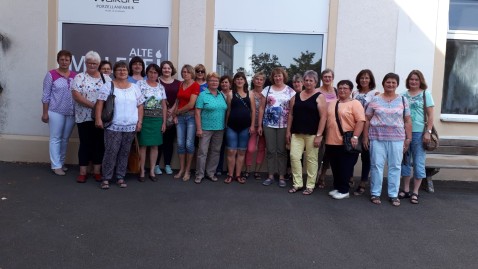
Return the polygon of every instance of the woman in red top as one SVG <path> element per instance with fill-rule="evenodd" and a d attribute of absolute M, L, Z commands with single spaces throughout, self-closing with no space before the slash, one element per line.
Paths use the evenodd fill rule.
<path fill-rule="evenodd" d="M 177 135 L 177 147 L 180 164 L 180 171 L 173 177 L 178 178 L 182 177 L 183 181 L 188 181 L 190 178 L 190 168 L 195 148 L 194 143 L 196 129 L 194 113 L 195 105 L 200 89 L 200 85 L 194 81 L 195 77 L 195 70 L 191 65 L 185 64 L 181 70 L 181 75 L 184 80 L 182 82 L 177 95 L 176 105 L 176 109 L 173 114 L 175 125 L 176 123 Z"/>

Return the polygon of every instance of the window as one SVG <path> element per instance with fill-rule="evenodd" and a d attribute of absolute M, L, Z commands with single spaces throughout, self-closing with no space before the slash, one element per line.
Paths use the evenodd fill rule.
<path fill-rule="evenodd" d="M 323 35 L 317 34 L 295 34 L 265 33 L 230 31 L 218 31 L 217 44 L 217 63 L 216 70 L 221 75 L 232 75 L 239 71 L 244 71 L 249 80 L 256 72 L 262 71 L 268 76 L 272 68 L 280 66 L 286 69 L 290 79 L 297 73 L 303 74 L 307 70 L 312 69 L 319 73 L 322 67 Z"/>
<path fill-rule="evenodd" d="M 462 119 L 468 117 L 477 118 L 478 112 L 478 26 L 478 20 L 475 19 L 478 12 L 478 1 L 466 0 L 451 0 L 449 12 L 449 26 L 445 60 L 445 70 L 442 109 L 441 113 L 447 115 L 442 115 L 442 119 L 446 120 L 448 118 L 455 119 Z"/>

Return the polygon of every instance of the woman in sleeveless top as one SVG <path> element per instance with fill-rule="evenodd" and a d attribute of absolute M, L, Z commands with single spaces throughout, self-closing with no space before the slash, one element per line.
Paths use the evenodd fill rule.
<path fill-rule="evenodd" d="M 256 160 L 256 164 L 254 170 L 254 176 L 256 180 L 261 180 L 261 176 L 259 170 L 262 164 L 265 157 L 265 139 L 261 132 L 259 132 L 259 124 L 262 120 L 264 109 L 265 103 L 265 99 L 262 94 L 263 86 L 265 81 L 265 77 L 264 73 L 260 72 L 254 75 L 253 80 L 253 85 L 252 90 L 250 93 L 253 97 L 256 111 L 255 112 L 255 133 L 250 135 L 245 160 L 246 158 L 246 168 L 245 177 L 248 178 L 251 171 L 254 155 L 257 151 Z"/>
<path fill-rule="evenodd" d="M 244 184 L 246 179 L 245 177 L 241 176 L 241 173 L 250 133 L 254 133 L 255 118 L 253 116 L 255 113 L 255 106 L 252 105 L 254 100 L 247 90 L 248 87 L 246 78 L 244 72 L 239 72 L 234 75 L 232 90 L 227 97 L 228 108 L 227 113 L 227 129 L 226 134 L 227 140 L 226 144 L 227 152 L 228 174 L 225 180 L 225 183 L 231 183 L 234 177 L 239 183 Z"/>
<path fill-rule="evenodd" d="M 294 193 L 303 188 L 302 157 L 305 146 L 306 156 L 307 178 L 306 188 L 303 192 L 304 195 L 309 195 L 313 192 L 318 169 L 318 151 L 323 138 L 322 134 L 325 128 L 326 118 L 326 102 L 325 98 L 316 87 L 318 80 L 318 75 L 316 71 L 309 70 L 304 73 L 303 82 L 305 86 L 305 90 L 295 95 L 290 102 L 290 111 L 288 121 L 286 137 L 286 143 L 290 144 L 290 155 L 293 178 L 293 186 L 288 193 Z"/>

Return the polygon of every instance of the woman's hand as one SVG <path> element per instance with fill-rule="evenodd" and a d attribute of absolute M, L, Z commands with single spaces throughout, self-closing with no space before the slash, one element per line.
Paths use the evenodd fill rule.
<path fill-rule="evenodd" d="M 369 140 L 367 136 L 363 136 L 362 141 L 362 145 L 364 149 L 368 151 L 369 149 Z"/>
<path fill-rule="evenodd" d="M 41 118 L 42 122 L 47 123 L 49 122 L 49 118 L 48 113 L 43 113 Z"/>
<path fill-rule="evenodd" d="M 165 132 L 167 128 L 166 123 L 164 120 L 161 128 L 161 132 L 164 133 Z"/>
<path fill-rule="evenodd" d="M 101 129 L 103 129 L 104 128 L 103 123 L 101 119 L 101 117 L 97 117 L 95 121 L 95 127 Z"/>
<path fill-rule="evenodd" d="M 403 152 L 407 152 L 409 148 L 410 142 L 411 142 L 410 139 L 405 139 L 404 141 Z"/>
<path fill-rule="evenodd" d="M 314 142 L 314 147 L 319 148 L 322 142 L 323 138 L 323 136 L 315 136 L 314 140 L 313 144 Z"/>
<path fill-rule="evenodd" d="M 357 147 L 358 143 L 358 138 L 352 137 L 351 140 L 351 144 L 354 149 Z"/>
<path fill-rule="evenodd" d="M 261 136 L 263 135 L 263 131 L 262 126 L 259 126 L 258 129 L 258 131 L 257 131 L 260 137 Z"/>
<path fill-rule="evenodd" d="M 422 139 L 423 143 L 424 143 L 428 144 L 431 140 L 431 134 L 427 132 L 425 132 Z"/>
<path fill-rule="evenodd" d="M 173 120 L 174 124 L 178 125 L 176 124 L 178 124 L 178 120 L 176 116 L 174 114 L 173 116 Z"/>
<path fill-rule="evenodd" d="M 140 121 L 138 121 L 136 127 L 136 132 L 140 132 L 142 128 L 142 122 Z"/>
<path fill-rule="evenodd" d="M 255 127 L 251 126 L 249 129 L 249 131 L 251 135 L 255 134 L 256 130 L 255 132 Z"/>
<path fill-rule="evenodd" d="M 290 131 L 286 131 L 286 144 L 289 144 L 290 146 L 291 140 L 291 132 Z"/>
<path fill-rule="evenodd" d="M 203 132 L 202 129 L 197 129 L 196 134 L 197 137 L 202 137 L 203 136 Z"/>

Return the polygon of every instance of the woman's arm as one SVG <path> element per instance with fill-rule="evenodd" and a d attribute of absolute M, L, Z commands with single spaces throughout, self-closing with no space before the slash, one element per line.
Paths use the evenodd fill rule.
<path fill-rule="evenodd" d="M 177 114 L 181 114 L 186 112 L 192 109 L 194 109 L 195 105 L 198 95 L 194 94 L 191 94 L 188 104 L 187 104 L 183 107 L 177 110 Z"/>
<path fill-rule="evenodd" d="M 251 119 L 250 134 L 254 134 L 255 132 L 255 113 L 256 109 L 254 97 L 254 94 L 249 94 L 249 96 L 251 107 Z"/>
<path fill-rule="evenodd" d="M 227 100 L 226 98 L 227 106 L 226 117 L 226 121 L 225 123 L 227 128 L 227 126 L 230 113 L 231 107 L 232 92 L 230 91 L 227 95 Z"/>
<path fill-rule="evenodd" d="M 163 134 L 166 130 L 166 125 L 168 113 L 167 104 L 166 99 L 162 99 L 161 101 L 162 111 L 163 122 L 161 128 L 161 132 L 163 132 Z"/>
<path fill-rule="evenodd" d="M 89 108 L 93 108 L 95 104 L 87 99 L 83 96 L 82 97 L 81 93 L 74 89 L 72 91 L 72 97 L 74 101 L 83 106 Z"/>
<path fill-rule="evenodd" d="M 319 94 L 318 98 L 317 99 L 317 108 L 319 112 L 319 116 L 320 118 L 319 122 L 318 129 L 316 136 L 314 139 L 314 146 L 319 148 L 321 144 L 323 139 L 323 134 L 325 129 L 327 118 L 327 106 L 325 97 L 323 94 Z"/>
<path fill-rule="evenodd" d="M 98 128 L 102 129 L 104 128 L 103 123 L 101 118 L 101 114 L 104 104 L 105 101 L 97 99 L 96 104 L 97 102 L 96 108 L 95 106 L 95 111 L 92 112 L 95 113 L 95 126 Z"/>
<path fill-rule="evenodd" d="M 404 119 L 404 125 L 406 136 L 406 138 L 404 142 L 404 151 L 405 153 L 408 149 L 412 138 L 412 125 L 411 116 L 405 116 Z"/>
<path fill-rule="evenodd" d="M 263 119 L 265 107 L 265 103 L 266 101 L 265 97 L 261 94 L 259 109 L 258 118 L 258 133 L 261 137 L 262 136 L 263 130 L 262 123 L 263 125 Z"/>
<path fill-rule="evenodd" d="M 200 108 L 196 108 L 195 111 L 195 116 L 196 130 L 196 134 L 198 137 L 202 137 L 203 132 L 202 129 L 201 114 L 201 110 Z"/>
<path fill-rule="evenodd" d="M 289 102 L 289 112 L 287 125 L 286 134 L 286 145 L 290 145 L 291 141 L 291 128 L 293 120 L 294 115 L 293 114 L 293 109 L 295 102 L 295 97 L 292 97 L 290 101 Z"/>
<path fill-rule="evenodd" d="M 426 130 L 432 130 L 433 126 L 434 118 L 434 107 L 427 107 L 426 109 L 427 119 Z M 428 131 L 424 133 L 423 138 L 423 142 L 425 143 L 429 143 L 431 139 L 431 136 L 429 132 Z"/>
<path fill-rule="evenodd" d="M 365 121 L 362 133 L 362 143 L 365 150 L 369 150 L 369 136 L 368 136 L 370 125 L 370 121 L 372 117 L 373 116 L 367 116 L 366 114 L 366 121 Z"/>
<path fill-rule="evenodd" d="M 141 104 L 138 107 L 138 120 L 136 128 L 136 132 L 140 132 L 142 128 L 142 124 L 144 112 L 144 106 L 145 105 Z"/>

